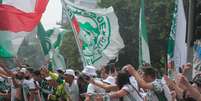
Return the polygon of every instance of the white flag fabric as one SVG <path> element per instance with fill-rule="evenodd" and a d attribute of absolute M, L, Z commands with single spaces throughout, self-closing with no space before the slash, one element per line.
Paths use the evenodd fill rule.
<path fill-rule="evenodd" d="M 84 65 L 93 65 L 98 69 L 100 69 L 102 64 L 103 65 L 107 64 L 110 60 L 115 59 L 118 55 L 119 51 L 124 47 L 124 44 L 122 39 L 119 33 L 119 27 L 118 20 L 116 16 L 112 7 L 105 9 L 89 9 L 84 7 L 78 6 L 72 3 L 67 0 L 62 0 L 63 7 L 64 13 L 65 14 L 69 17 L 74 33 L 82 58 Z"/>
<path fill-rule="evenodd" d="M 93 9 L 97 8 L 97 0 L 74 0 L 74 2 L 76 5 L 80 5 L 80 6 L 89 8 Z"/>
<path fill-rule="evenodd" d="M 35 7 L 36 0 L 3 0 L 3 4 L 7 4 L 15 7 L 25 12 L 33 12 Z"/>
<path fill-rule="evenodd" d="M 175 66 L 177 70 L 177 72 L 179 67 L 180 67 L 187 62 L 187 45 L 185 41 L 186 39 L 186 20 L 184 8 L 183 4 L 183 0 L 178 0 L 178 9 L 177 13 L 176 26 L 175 43 L 174 54 L 174 59 L 173 57 L 175 65 Z"/>

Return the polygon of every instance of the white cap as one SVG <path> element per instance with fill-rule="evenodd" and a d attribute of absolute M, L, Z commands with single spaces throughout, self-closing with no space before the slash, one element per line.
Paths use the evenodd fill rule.
<path fill-rule="evenodd" d="M 47 81 L 51 80 L 53 79 L 49 76 L 45 78 Z"/>
<path fill-rule="evenodd" d="M 20 72 L 26 73 L 27 69 L 26 68 L 22 68 L 21 67 Z"/>
<path fill-rule="evenodd" d="M 114 77 L 110 76 L 109 76 L 104 80 L 102 81 L 105 82 L 111 85 L 116 85 L 115 81 L 116 81 Z"/>
<path fill-rule="evenodd" d="M 65 76 L 65 74 L 75 76 L 75 74 L 74 70 L 70 69 L 67 69 L 64 74 Z"/>
<path fill-rule="evenodd" d="M 84 70 L 81 72 L 88 76 L 97 76 L 96 69 L 94 66 L 85 66 Z"/>

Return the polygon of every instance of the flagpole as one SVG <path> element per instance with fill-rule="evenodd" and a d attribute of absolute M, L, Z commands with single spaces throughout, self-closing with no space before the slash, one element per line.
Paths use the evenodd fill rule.
<path fill-rule="evenodd" d="M 71 21 L 70 17 L 67 13 L 67 19 L 69 20 L 71 27 L 73 31 L 74 37 L 76 41 L 79 53 L 80 56 L 83 63 L 83 67 L 86 66 L 86 62 L 84 58 L 83 59 L 83 54 L 80 47 L 79 46 L 80 44 L 78 38 L 76 34 L 78 34 L 73 27 L 73 25 Z M 64 5 L 66 5 L 63 3 L 66 3 L 62 0 L 61 0 Z"/>
<path fill-rule="evenodd" d="M 69 17 L 70 16 L 67 16 L 70 23 L 71 27 L 73 31 L 74 37 L 76 41 L 78 49 L 78 50 L 80 54 L 79 54 L 83 63 L 83 67 L 87 65 L 86 64 L 84 57 L 83 59 L 83 54 L 80 47 L 79 48 L 80 43 L 76 34 L 78 34 L 73 27 L 73 25 Z"/>

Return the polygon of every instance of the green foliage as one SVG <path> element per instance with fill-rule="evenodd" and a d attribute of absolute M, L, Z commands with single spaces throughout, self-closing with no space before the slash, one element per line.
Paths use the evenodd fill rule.
<path fill-rule="evenodd" d="M 61 49 L 61 53 L 64 57 L 66 62 L 67 68 L 72 68 L 80 70 L 82 65 L 80 57 L 78 50 L 78 48 L 75 40 L 74 35 L 71 29 L 70 31 L 65 34 L 63 43 L 61 47 L 62 47 Z"/>

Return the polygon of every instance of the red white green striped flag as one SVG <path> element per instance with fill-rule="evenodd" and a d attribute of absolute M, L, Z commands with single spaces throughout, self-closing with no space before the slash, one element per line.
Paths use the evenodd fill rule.
<path fill-rule="evenodd" d="M 42 14 L 45 10 L 48 0 L 2 0 L 2 4 L 0 4 L 0 47 L 0 57 L 7 58 L 15 56 L 21 43 L 24 39 L 24 37 L 28 35 L 29 34 L 33 33 L 34 30 L 40 21 Z"/>

